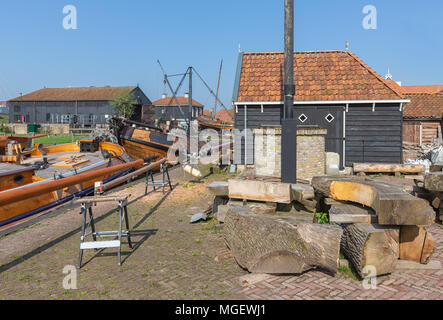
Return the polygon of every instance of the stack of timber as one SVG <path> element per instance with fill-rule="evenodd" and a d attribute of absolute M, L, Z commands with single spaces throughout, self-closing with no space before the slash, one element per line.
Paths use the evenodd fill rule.
<path fill-rule="evenodd" d="M 435 213 L 426 200 L 415 197 L 403 191 L 401 186 L 395 185 L 360 177 L 329 177 L 316 177 L 312 180 L 312 184 L 317 194 L 321 195 L 323 207 L 327 210 L 331 224 L 339 224 L 343 229 L 343 235 L 341 243 L 341 250 L 361 277 L 366 276 L 368 271 L 367 267 L 371 266 L 375 267 L 376 275 L 388 274 L 394 271 L 398 259 L 409 260 L 425 264 L 429 262 L 434 246 L 432 236 L 425 228 L 433 223 L 435 219 Z"/>

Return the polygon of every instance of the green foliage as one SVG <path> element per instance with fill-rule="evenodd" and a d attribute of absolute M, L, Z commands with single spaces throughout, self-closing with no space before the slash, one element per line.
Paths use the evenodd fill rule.
<path fill-rule="evenodd" d="M 125 118 L 130 118 L 134 113 L 137 102 L 133 93 L 128 89 L 124 90 L 123 90 L 118 94 L 115 97 L 110 103 L 115 108 L 118 115 Z"/>
<path fill-rule="evenodd" d="M 329 224 L 328 214 L 326 213 L 316 213 L 316 217 L 317 217 L 319 225 L 320 224 Z"/>
<path fill-rule="evenodd" d="M 34 143 L 37 144 L 49 145 L 53 145 L 54 141 L 53 137 L 51 134 L 50 136 L 39 138 L 34 139 Z M 55 139 L 56 144 L 62 144 L 71 143 L 72 141 L 72 137 L 70 136 L 56 136 Z M 86 136 L 80 137 L 81 136 L 78 136 L 74 137 L 74 142 L 76 142 L 83 139 L 89 139 L 91 138 Z"/>
<path fill-rule="evenodd" d="M 340 266 L 338 267 L 338 271 L 343 277 L 348 278 L 350 278 L 355 280 L 359 280 L 359 278 L 356 272 L 351 268 L 347 266 Z"/>
<path fill-rule="evenodd" d="M 383 173 L 379 173 L 374 175 L 371 177 L 377 178 L 378 177 L 382 177 L 385 175 Z"/>

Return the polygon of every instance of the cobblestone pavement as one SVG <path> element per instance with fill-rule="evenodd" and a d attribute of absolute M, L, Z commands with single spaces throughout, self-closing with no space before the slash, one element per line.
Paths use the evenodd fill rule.
<path fill-rule="evenodd" d="M 207 208 L 210 198 L 205 192 L 205 183 L 188 183 L 182 173 L 174 175 L 174 183 L 180 184 L 165 196 L 160 192 L 143 197 L 144 183 L 139 183 L 116 192 L 132 194 L 129 211 L 135 249 L 131 251 L 125 243 L 123 250 L 123 265 L 118 267 L 114 248 L 98 252 L 86 251 L 84 255 L 85 266 L 77 273 L 77 289 L 65 290 L 62 285 L 64 277 L 63 270 L 66 265 L 76 265 L 78 256 L 81 218 L 78 208 L 63 213 L 0 239 L 0 264 L 0 299 L 245 299 L 443 299 L 443 270 L 399 270 L 388 276 L 378 278 L 377 290 L 364 290 L 361 282 L 340 273 L 334 277 L 315 270 L 296 276 L 249 275 L 237 265 L 225 246 L 219 229 L 213 221 L 192 225 L 188 222 L 192 215 Z M 112 207 L 107 204 L 95 207 L 94 211 L 99 218 L 97 224 L 98 229 L 105 230 L 116 229 L 117 215 L 111 213 Z M 443 228 L 434 224 L 430 229 L 435 238 L 436 250 L 432 259 L 443 262 Z M 210 181 L 227 177 L 213 176 Z"/>

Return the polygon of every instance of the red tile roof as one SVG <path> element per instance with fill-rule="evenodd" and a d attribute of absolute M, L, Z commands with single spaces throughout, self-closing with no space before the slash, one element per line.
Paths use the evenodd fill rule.
<path fill-rule="evenodd" d="M 432 94 L 422 93 L 414 93 L 410 94 L 406 94 L 407 98 L 411 99 L 411 102 L 406 104 L 405 105 L 403 114 L 404 118 L 409 119 L 415 118 L 420 119 L 442 119 L 443 113 L 443 94 L 437 93 Z"/>
<path fill-rule="evenodd" d="M 316 52 L 294 52 L 294 74 L 296 89 L 295 101 L 332 101 L 355 100 L 384 100 L 391 99 L 395 100 L 404 98 L 401 91 L 381 77 L 373 70 L 352 53 L 347 51 L 320 51 Z M 270 101 L 274 102 L 283 101 L 283 73 L 284 53 L 244 53 L 238 93 L 238 102 L 260 102 Z"/>
<path fill-rule="evenodd" d="M 443 85 L 420 85 L 418 86 L 402 86 L 400 87 L 403 93 L 438 93 L 443 91 Z"/>
<path fill-rule="evenodd" d="M 166 97 L 153 102 L 153 105 L 158 106 L 176 106 L 179 104 L 183 106 L 185 105 L 189 105 L 189 98 L 185 97 L 177 97 L 176 96 L 177 100 L 173 99 L 173 97 Z M 203 107 L 203 105 L 195 100 L 193 98 L 192 102 L 193 106 L 199 107 Z M 178 104 L 177 102 L 178 99 Z"/>
<path fill-rule="evenodd" d="M 229 110 L 223 110 L 225 109 L 218 111 L 215 117 L 215 119 L 225 122 L 229 122 L 233 121 L 235 115 L 235 111 L 231 109 Z"/>
<path fill-rule="evenodd" d="M 212 111 L 210 110 L 203 110 L 203 116 L 208 117 L 212 117 Z"/>
<path fill-rule="evenodd" d="M 62 88 L 46 88 L 38 90 L 10 100 L 8 101 L 109 101 L 114 99 L 117 94 L 125 90 L 131 91 L 137 88 L 136 86 L 118 87 L 112 87 L 109 86 L 105 87 L 84 87 Z"/>

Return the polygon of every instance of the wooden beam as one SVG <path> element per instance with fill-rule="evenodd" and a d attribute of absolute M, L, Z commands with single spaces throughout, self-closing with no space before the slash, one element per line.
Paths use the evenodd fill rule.
<path fill-rule="evenodd" d="M 249 200 L 269 202 L 284 203 L 288 204 L 292 202 L 291 184 L 272 182 L 265 181 L 249 180 L 231 179 L 228 181 L 229 189 L 229 197 L 234 199 Z"/>
<path fill-rule="evenodd" d="M 364 179 L 343 177 L 313 177 L 312 184 L 315 189 L 326 196 L 338 200 L 355 202 L 371 208 L 376 212 L 379 224 L 384 225 L 415 225 L 430 226 L 435 220 L 435 212 L 426 200 L 415 197 L 403 191 L 401 186 L 386 183 L 369 179 Z"/>
<path fill-rule="evenodd" d="M 362 172 L 367 173 L 405 173 L 409 174 L 414 173 L 421 173 L 425 172 L 425 165 L 418 165 L 396 164 L 384 164 L 362 163 L 354 163 L 353 167 L 354 173 L 358 173 Z"/>

